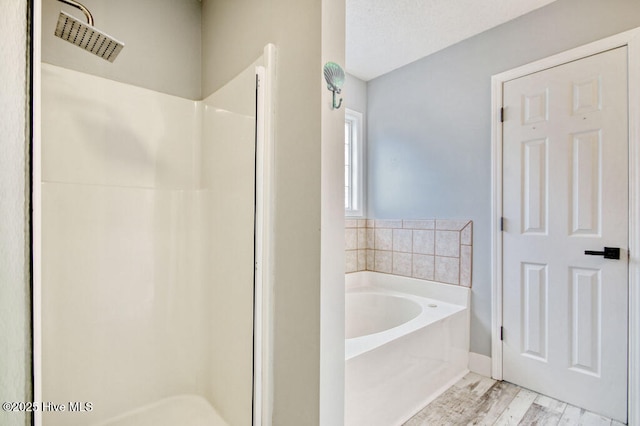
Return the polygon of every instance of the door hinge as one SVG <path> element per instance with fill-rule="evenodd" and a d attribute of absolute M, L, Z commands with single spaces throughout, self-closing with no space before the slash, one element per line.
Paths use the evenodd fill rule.
<path fill-rule="evenodd" d="M 502 325 L 500 328 L 500 340 L 502 341 L 504 340 L 503 336 L 504 338 L 504 329 Z"/>
<path fill-rule="evenodd" d="M 500 110 L 500 121 L 501 123 L 504 122 L 504 107 L 501 107 Z"/>
<path fill-rule="evenodd" d="M 501 217 L 500 220 L 500 231 L 504 231 L 504 217 Z"/>

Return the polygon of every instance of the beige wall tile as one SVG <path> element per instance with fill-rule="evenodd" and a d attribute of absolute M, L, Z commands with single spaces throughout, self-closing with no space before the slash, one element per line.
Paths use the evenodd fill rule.
<path fill-rule="evenodd" d="M 356 228 L 357 226 L 357 221 L 354 219 L 346 219 L 345 222 L 345 228 Z"/>
<path fill-rule="evenodd" d="M 416 278 L 431 280 L 435 279 L 434 278 L 435 264 L 435 257 L 431 255 L 413 254 L 412 257 L 412 276 Z"/>
<path fill-rule="evenodd" d="M 413 244 L 412 239 L 412 230 L 406 229 L 393 229 L 393 252 L 401 252 L 408 253 L 412 252 L 412 248 Z"/>
<path fill-rule="evenodd" d="M 431 230 L 413 230 L 413 253 L 422 254 L 426 254 L 431 255 L 435 254 L 435 232 Z"/>
<path fill-rule="evenodd" d="M 412 276 L 412 253 L 407 253 L 393 252 L 393 269 L 391 273 L 404 276 Z"/>
<path fill-rule="evenodd" d="M 471 276 L 472 268 L 472 247 L 467 245 L 461 245 L 460 268 L 460 284 L 467 287 L 471 287 L 472 281 L 472 274 Z"/>
<path fill-rule="evenodd" d="M 435 281 L 446 283 L 455 284 L 459 284 L 459 277 L 460 273 L 459 268 L 459 258 L 445 257 L 435 256 Z"/>
<path fill-rule="evenodd" d="M 374 259 L 375 263 L 374 267 L 375 271 L 379 272 L 390 273 L 392 272 L 392 251 L 387 251 L 375 250 Z"/>
<path fill-rule="evenodd" d="M 379 229 L 375 228 L 375 235 L 374 248 L 377 250 L 392 250 L 393 245 L 392 242 L 392 229 Z"/>
<path fill-rule="evenodd" d="M 360 249 L 364 249 L 368 248 L 367 243 L 367 229 L 365 228 L 358 228 L 357 231 L 357 248 Z"/>
<path fill-rule="evenodd" d="M 436 229 L 441 230 L 461 231 L 470 221 L 468 220 L 444 220 L 436 219 Z"/>
<path fill-rule="evenodd" d="M 366 262 L 367 250 L 362 249 L 358 249 L 360 250 L 357 250 L 357 270 L 360 271 L 365 271 L 366 269 Z"/>
<path fill-rule="evenodd" d="M 347 271 L 352 272 L 369 270 L 449 283 L 472 287 L 473 223 L 467 220 L 418 219 L 396 220 L 348 219 L 345 222 L 345 244 L 347 256 Z"/>
<path fill-rule="evenodd" d="M 412 229 L 435 229 L 435 219 L 429 219 L 427 220 L 403 220 L 403 228 Z"/>
<path fill-rule="evenodd" d="M 461 244 L 470 245 L 472 245 L 472 229 L 473 225 L 470 221 L 463 229 L 461 232 Z"/>
<path fill-rule="evenodd" d="M 358 261 L 357 256 L 357 250 L 347 250 L 346 253 L 346 261 L 345 272 L 347 273 L 356 272 L 357 270 L 357 265 Z"/>
<path fill-rule="evenodd" d="M 375 220 L 375 228 L 402 228 L 402 220 Z"/>
<path fill-rule="evenodd" d="M 366 250 L 366 269 L 370 271 L 374 271 L 375 269 L 375 258 L 374 256 L 375 252 L 373 249 L 370 249 Z"/>
<path fill-rule="evenodd" d="M 345 249 L 348 250 L 354 250 L 358 248 L 357 231 L 357 229 L 353 228 L 349 228 L 345 230 Z"/>
<path fill-rule="evenodd" d="M 375 247 L 375 230 L 372 228 L 366 228 L 366 241 L 367 249 L 374 249 Z"/>
<path fill-rule="evenodd" d="M 456 231 L 445 231 L 435 230 L 435 252 L 436 256 L 460 257 L 460 233 Z"/>

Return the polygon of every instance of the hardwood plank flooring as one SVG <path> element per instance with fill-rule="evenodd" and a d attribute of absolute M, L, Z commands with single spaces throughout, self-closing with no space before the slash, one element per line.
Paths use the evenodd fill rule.
<path fill-rule="evenodd" d="M 410 419 L 402 426 L 444 426 L 455 425 L 509 426 L 518 425 L 572 426 L 576 425 L 593 426 L 624 426 L 616 421 L 506 382 L 497 381 L 473 373 L 469 373 Z"/>

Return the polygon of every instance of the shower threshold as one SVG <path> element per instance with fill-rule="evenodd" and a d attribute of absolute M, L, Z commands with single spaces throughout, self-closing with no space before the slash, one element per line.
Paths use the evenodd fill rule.
<path fill-rule="evenodd" d="M 175 425 L 190 426 L 229 426 L 216 411 L 203 397 L 195 395 L 180 395 L 162 399 L 122 414 L 94 426 L 171 426 Z"/>

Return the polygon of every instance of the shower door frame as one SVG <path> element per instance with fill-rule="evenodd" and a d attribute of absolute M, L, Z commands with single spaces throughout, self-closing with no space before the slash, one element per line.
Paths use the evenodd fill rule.
<path fill-rule="evenodd" d="M 32 372 L 32 389 L 34 402 L 42 401 L 42 351 L 41 344 L 42 340 L 41 321 L 42 245 L 42 198 L 41 183 L 42 179 L 41 156 L 41 130 L 42 94 L 41 73 L 42 51 L 42 0 L 31 0 L 33 5 L 32 26 L 32 56 L 31 60 L 32 74 L 32 109 L 33 119 L 32 123 L 31 172 L 32 180 L 31 184 L 32 230 L 32 316 L 32 355 L 33 359 Z M 35 411 L 32 421 L 35 426 L 42 426 L 42 411 Z"/>
<path fill-rule="evenodd" d="M 271 426 L 273 399 L 273 370 L 272 366 L 273 352 L 273 305 L 271 296 L 273 287 L 272 279 L 273 273 L 273 233 L 275 216 L 273 191 L 275 176 L 275 140 L 273 120 L 274 112 L 273 106 L 276 59 L 276 48 L 274 44 L 267 44 L 264 49 L 264 66 L 256 67 L 256 155 L 255 186 L 256 193 L 255 228 L 255 240 L 254 245 L 255 257 L 254 304 L 254 347 L 253 398 L 253 426 Z"/>

